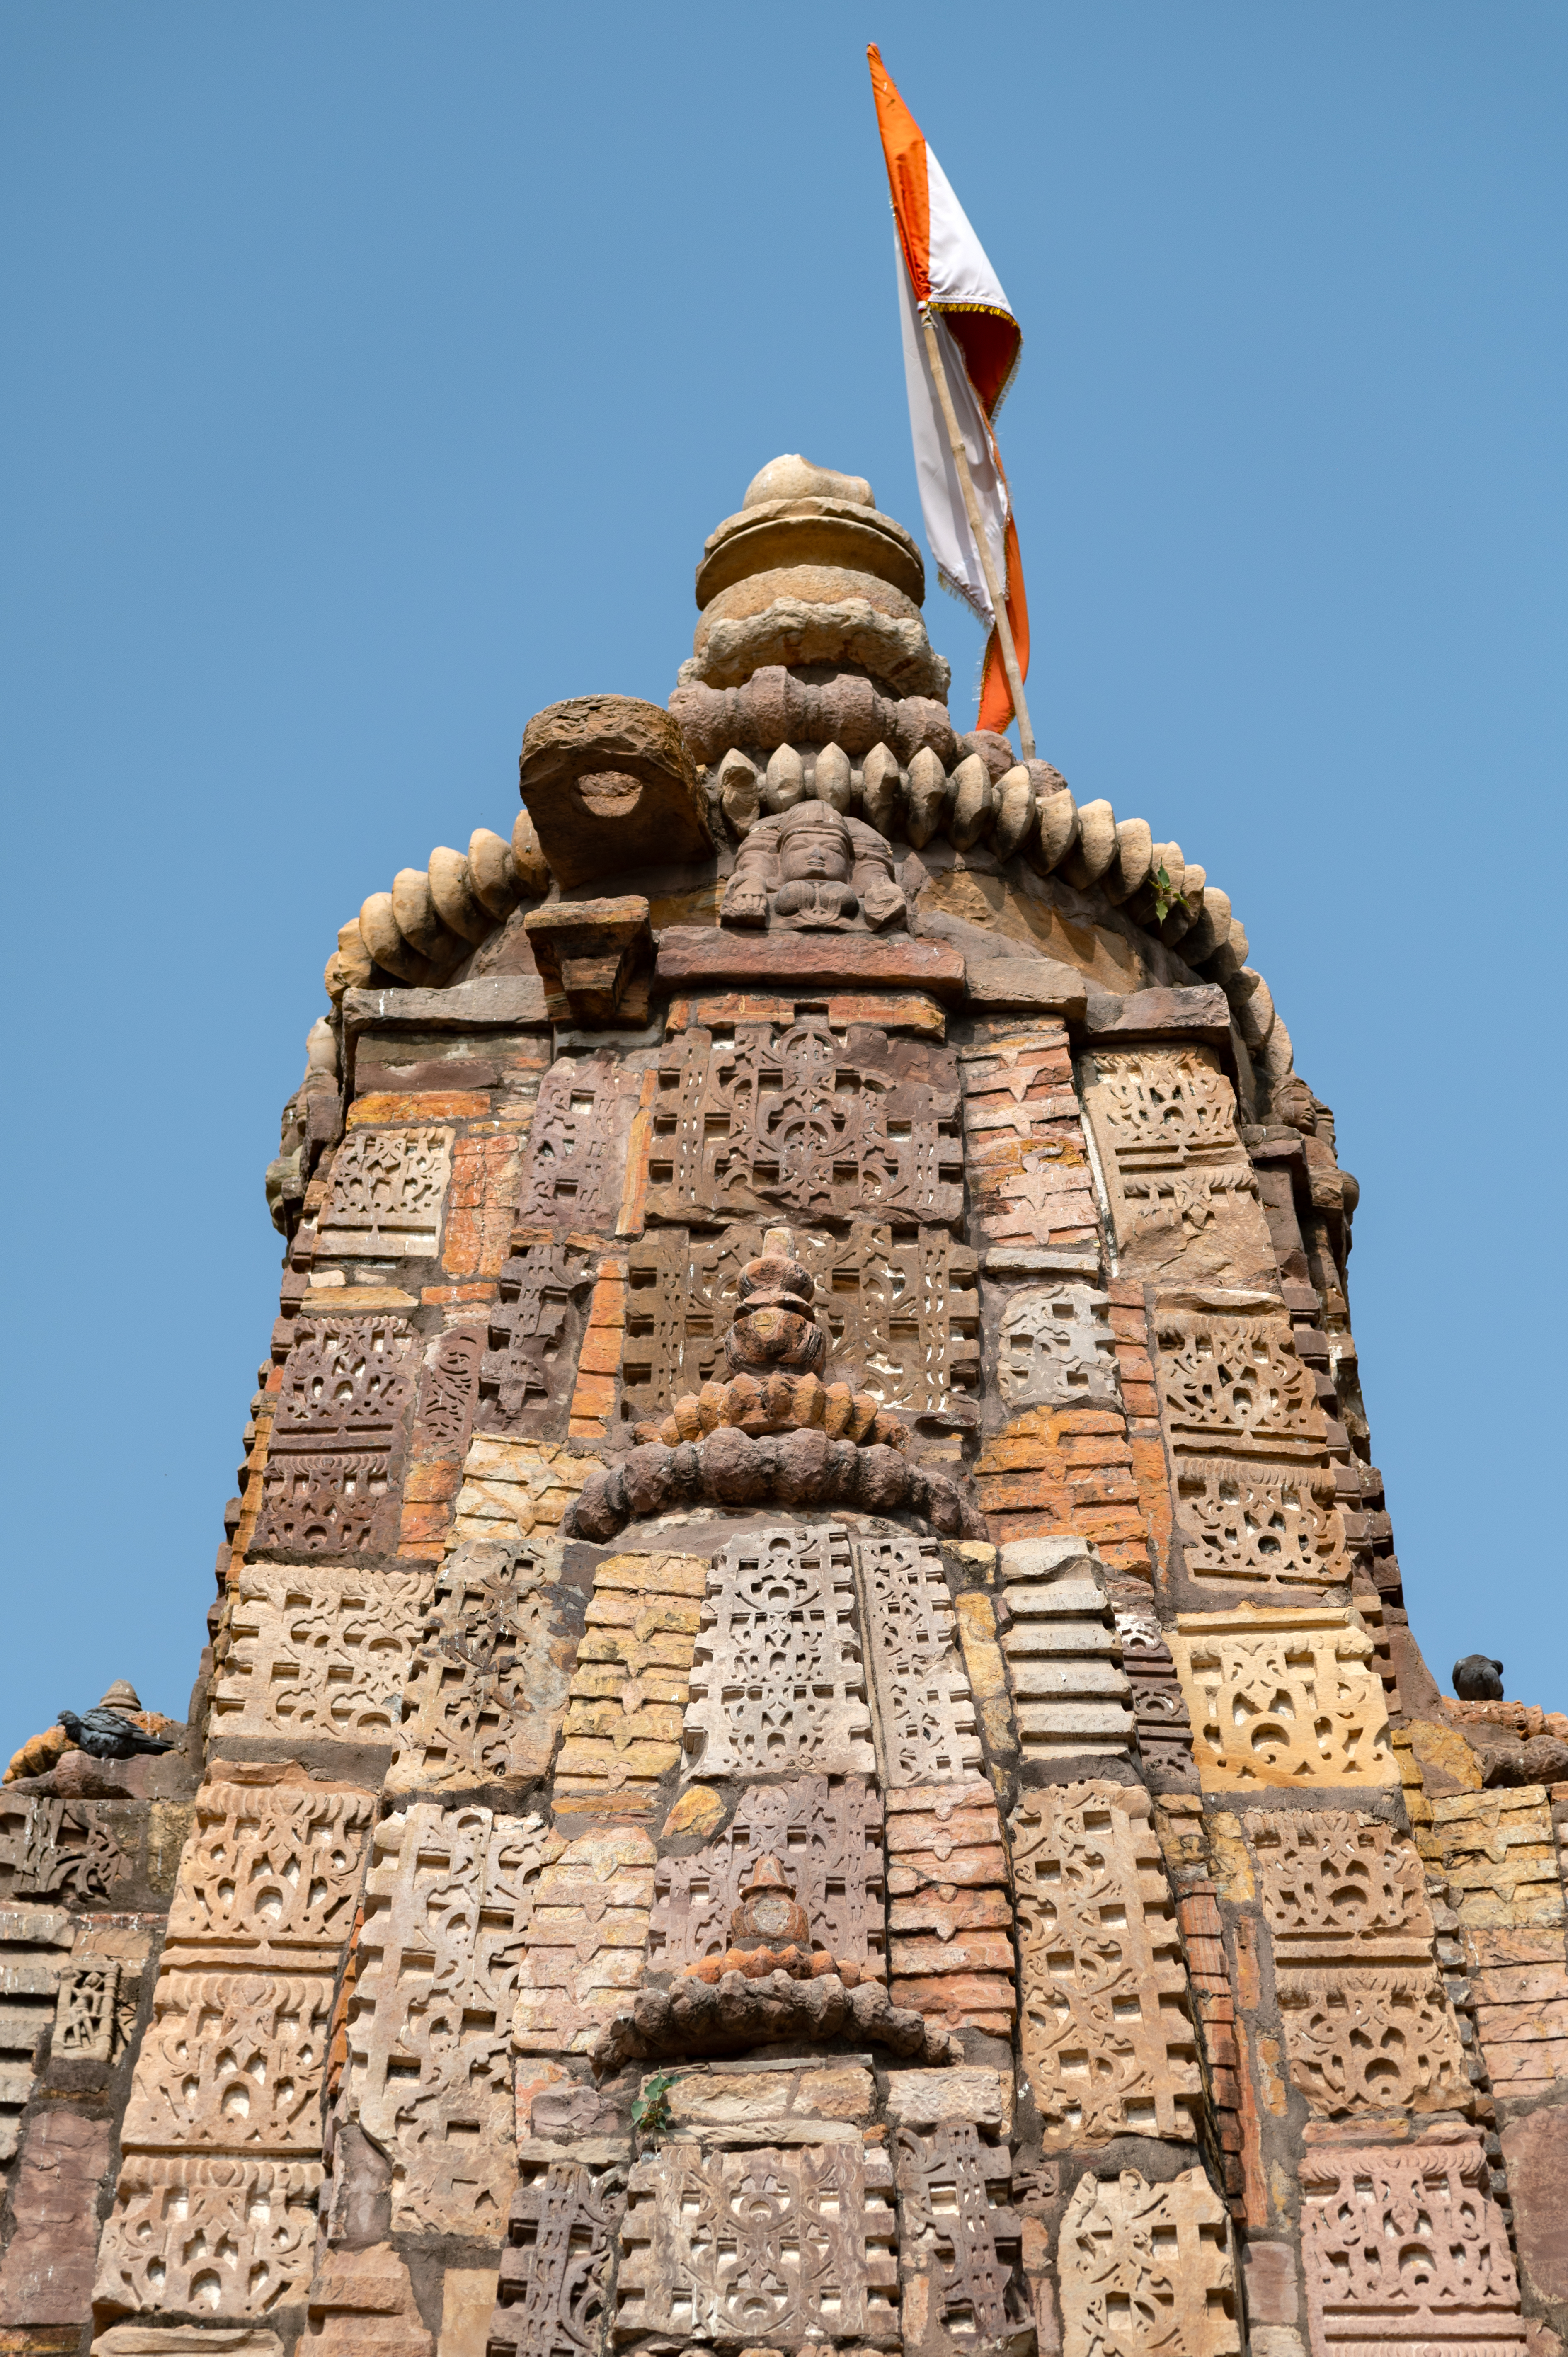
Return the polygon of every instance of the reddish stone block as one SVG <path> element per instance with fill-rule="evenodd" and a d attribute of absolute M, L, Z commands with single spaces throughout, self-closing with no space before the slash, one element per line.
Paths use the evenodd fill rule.
<path fill-rule="evenodd" d="M 85 2117 L 74 2108 L 56 2107 L 36 2114 L 27 2127 L 12 2201 L 16 2227 L 0 2270 L 0 2326 L 81 2325 L 89 2318 L 96 2243 L 96 2204 L 100 2184 L 109 2166 L 112 2130 L 109 2121 Z"/>

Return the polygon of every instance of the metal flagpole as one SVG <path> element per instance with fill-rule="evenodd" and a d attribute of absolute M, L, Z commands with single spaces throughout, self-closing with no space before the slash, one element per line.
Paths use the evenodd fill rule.
<path fill-rule="evenodd" d="M 997 579 L 992 556 L 983 528 L 964 445 L 948 386 L 935 323 L 928 307 L 920 308 L 927 349 L 952 453 L 958 470 L 968 518 L 992 602 L 1004 669 L 1017 717 L 1023 759 L 1029 760 L 1036 757 L 1036 748 L 1003 588 Z"/>

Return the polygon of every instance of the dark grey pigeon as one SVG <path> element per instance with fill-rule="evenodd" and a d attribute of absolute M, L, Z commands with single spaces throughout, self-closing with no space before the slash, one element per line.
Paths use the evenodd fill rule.
<path fill-rule="evenodd" d="M 1455 1695 L 1461 1700 L 1476 1702 L 1499 1701 L 1503 1699 L 1502 1662 L 1476 1654 L 1456 1662 L 1452 1672 Z"/>
<path fill-rule="evenodd" d="M 116 1712 L 100 1706 L 82 1717 L 69 1710 L 61 1710 L 57 1717 L 73 1743 L 89 1755 L 101 1760 L 124 1760 L 140 1753 L 163 1753 L 175 1747 L 171 1740 L 145 1733 Z"/>

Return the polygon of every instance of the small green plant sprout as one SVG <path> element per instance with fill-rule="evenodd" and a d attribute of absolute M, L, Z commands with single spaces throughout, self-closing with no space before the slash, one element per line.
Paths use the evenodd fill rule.
<path fill-rule="evenodd" d="M 1155 900 L 1156 921 L 1163 924 L 1174 905 L 1176 895 L 1172 892 L 1169 873 L 1162 862 L 1154 871 L 1149 880 Z"/>
<path fill-rule="evenodd" d="M 668 2130 L 671 2125 L 669 2093 L 678 2074 L 660 2072 L 655 2074 L 646 2082 L 631 2111 L 632 2123 L 639 2136 L 651 2139 Z"/>

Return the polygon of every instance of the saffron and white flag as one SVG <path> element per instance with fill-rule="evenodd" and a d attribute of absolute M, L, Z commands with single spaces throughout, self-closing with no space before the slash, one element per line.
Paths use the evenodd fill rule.
<path fill-rule="evenodd" d="M 978 726 L 1001 732 L 1014 714 L 983 564 L 972 533 L 924 337 L 922 316 L 932 319 L 995 575 L 1002 583 L 1021 677 L 1028 675 L 1029 635 L 1021 557 L 993 424 L 1017 366 L 1023 337 L 1002 287 L 942 169 L 871 45 L 867 54 L 897 225 L 897 264 L 908 393 L 916 465 L 926 529 L 942 584 L 990 628 L 983 673 Z"/>

